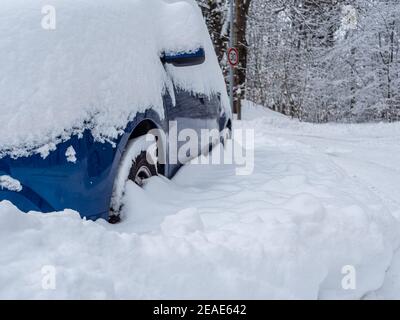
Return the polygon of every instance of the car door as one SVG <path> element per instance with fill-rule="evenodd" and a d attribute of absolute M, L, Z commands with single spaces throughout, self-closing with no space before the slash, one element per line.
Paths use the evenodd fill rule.
<path fill-rule="evenodd" d="M 174 91 L 175 95 L 175 105 L 170 98 L 166 103 L 166 114 L 169 124 L 169 129 L 174 128 L 173 129 L 177 134 L 177 138 L 181 138 L 176 143 L 178 151 L 187 141 L 182 141 L 185 137 L 185 133 L 189 132 L 189 130 L 196 134 L 197 142 L 197 148 L 193 148 L 192 153 L 183 157 L 175 156 L 178 160 L 178 164 L 183 164 L 188 160 L 196 157 L 201 153 L 209 149 L 209 144 L 205 139 L 201 139 L 202 135 L 202 130 L 219 129 L 219 122 L 220 104 L 218 96 L 209 97 L 203 94 L 197 94 L 175 87 Z M 174 139 L 173 135 L 170 131 L 170 138 Z M 176 150 L 169 150 L 169 152 L 173 152 Z"/>

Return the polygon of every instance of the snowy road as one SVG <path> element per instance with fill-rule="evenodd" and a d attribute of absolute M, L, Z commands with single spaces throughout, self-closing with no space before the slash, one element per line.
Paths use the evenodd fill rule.
<path fill-rule="evenodd" d="M 400 298 L 400 251 L 394 255 L 400 246 L 400 171 L 400 125 L 319 125 L 303 124 L 249 105 L 245 112 L 246 120 L 236 124 L 236 128 L 255 128 L 255 170 L 251 176 L 236 176 L 234 166 L 186 166 L 173 181 L 154 177 L 143 190 L 131 184 L 125 197 L 124 222 L 114 226 L 100 221 L 96 223 L 81 221 L 76 213 L 44 215 L 23 215 L 8 203 L 0 203 L 0 241 L 4 244 L 0 250 L 0 298 L 308 298 Z M 56 267 L 56 290 L 43 290 L 41 268 L 48 265 Z M 353 266 L 356 272 L 356 286 L 354 290 L 343 290 L 343 266 Z"/>

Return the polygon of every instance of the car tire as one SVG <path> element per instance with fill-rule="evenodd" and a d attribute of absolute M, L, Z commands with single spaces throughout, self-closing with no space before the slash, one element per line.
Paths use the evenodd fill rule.
<path fill-rule="evenodd" d="M 131 170 L 130 170 L 128 179 L 136 184 L 141 187 L 143 187 L 145 180 L 146 180 L 154 176 L 157 176 L 157 169 L 156 165 L 153 165 L 148 162 L 147 157 L 147 152 L 143 152 L 133 161 L 132 165 Z"/>
<path fill-rule="evenodd" d="M 120 222 L 120 214 L 122 206 L 122 199 L 125 192 L 127 182 L 131 181 L 141 187 L 144 187 L 145 180 L 158 175 L 157 166 L 156 149 L 149 151 L 150 147 L 153 143 L 145 141 L 145 135 L 129 142 L 122 158 L 120 164 L 114 185 L 110 208 L 109 222 L 114 224 Z"/>

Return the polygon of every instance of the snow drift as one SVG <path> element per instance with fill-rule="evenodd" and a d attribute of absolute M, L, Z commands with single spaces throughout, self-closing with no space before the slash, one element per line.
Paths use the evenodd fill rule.
<path fill-rule="evenodd" d="M 192 0 L 179 1 L 157 0 L 78 0 L 74 1 L 58 0 L 40 1 L 4 0 L 0 14 L 0 122 L 0 155 L 11 154 L 15 156 L 26 155 L 49 143 L 56 143 L 88 128 L 98 140 L 107 140 L 115 138 L 135 114 L 148 108 L 154 108 L 163 118 L 163 106 L 162 95 L 172 86 L 172 81 L 180 88 L 208 95 L 219 92 L 227 99 L 224 81 L 200 10 Z M 203 65 L 179 69 L 171 66 L 165 69 L 159 60 L 163 51 L 174 52 L 193 50 L 202 46 L 206 53 L 206 61 Z M 44 30 L 41 23 L 45 15 L 40 12 L 43 5 L 55 7 L 56 16 L 56 30 Z"/>
<path fill-rule="evenodd" d="M 396 196 L 400 193 L 400 173 L 397 167 L 400 160 L 399 125 L 312 126 L 255 108 L 251 119 L 235 123 L 235 127 L 255 128 L 255 172 L 249 176 L 236 176 L 234 166 L 187 165 L 172 181 L 157 177 L 149 181 L 144 190 L 132 183 L 128 184 L 124 202 L 124 222 L 118 225 L 109 225 L 104 221 L 82 221 L 78 214 L 70 211 L 46 215 L 38 214 L 24 215 L 6 201 L 0 204 L 0 240 L 3 245 L 0 250 L 0 298 L 120 298 L 173 299 L 204 298 L 208 299 L 325 298 L 361 298 L 384 285 L 385 271 L 391 266 L 394 251 L 399 247 L 400 227 L 395 215 L 400 209 Z M 356 273 L 356 290 L 343 290 L 343 266 L 354 266 Z M 43 290 L 43 266 L 55 266 L 56 290 Z M 399 271 L 397 262 L 388 281 L 389 291 L 398 295 L 400 282 L 392 283 Z M 246 118 L 249 106 L 243 111 Z M 374 177 L 378 172 L 382 181 Z"/>

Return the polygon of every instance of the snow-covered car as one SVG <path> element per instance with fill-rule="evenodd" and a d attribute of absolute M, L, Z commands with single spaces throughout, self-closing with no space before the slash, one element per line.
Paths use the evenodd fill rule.
<path fill-rule="evenodd" d="M 179 128 L 204 129 L 217 129 L 221 132 L 231 126 L 231 115 L 223 76 L 200 10 L 194 1 L 152 0 L 78 0 L 74 1 L 50 0 L 43 6 L 43 1 L 3 0 L 0 15 L 0 200 L 8 200 L 25 212 L 31 211 L 50 212 L 72 208 L 88 219 L 109 218 L 113 190 L 121 188 L 116 181 L 131 179 L 137 183 L 156 174 L 172 178 L 183 163 L 169 163 L 167 142 L 161 142 L 166 163 L 153 165 L 148 162 L 146 152 L 138 152 L 130 162 L 127 177 L 120 170 L 126 170 L 126 155 L 140 149 L 141 138 L 153 129 L 161 129 L 168 137 L 169 123 L 175 120 Z"/>

